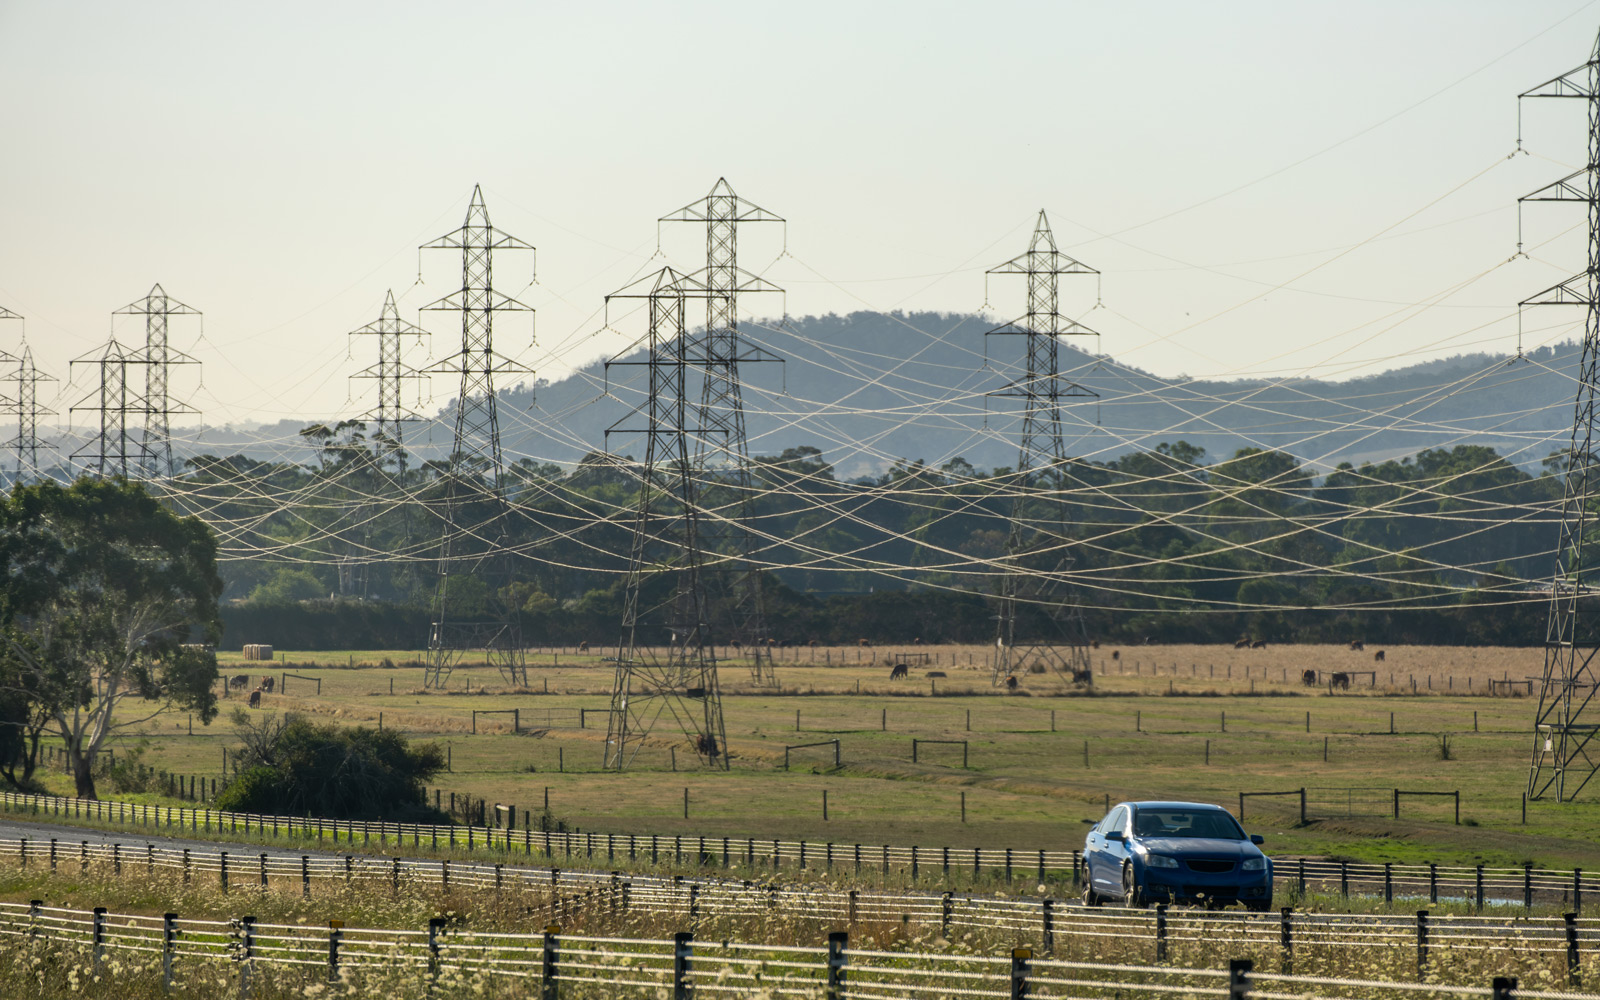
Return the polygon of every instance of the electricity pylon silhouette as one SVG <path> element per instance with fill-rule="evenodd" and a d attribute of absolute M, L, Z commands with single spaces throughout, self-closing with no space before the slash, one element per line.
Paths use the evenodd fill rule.
<path fill-rule="evenodd" d="M 427 377 L 402 360 L 404 336 L 413 335 L 420 341 L 427 331 L 400 318 L 392 290 L 388 290 L 378 319 L 350 332 L 348 336 L 376 336 L 378 348 L 378 361 L 350 377 L 377 382 L 377 405 L 358 418 L 376 423 L 374 438 L 377 472 L 396 493 L 403 493 L 406 485 L 407 455 L 404 449 L 403 424 L 420 420 L 419 416 L 404 405 L 403 394 L 406 381 L 419 382 Z M 359 589 L 364 596 L 368 593 L 368 565 L 371 559 L 371 526 L 375 518 L 373 504 L 360 505 L 356 522 L 362 526 L 362 542 L 356 563 L 359 573 Z M 402 514 L 409 537 L 409 504 L 403 504 Z"/>
<path fill-rule="evenodd" d="M 690 366 L 700 361 L 685 336 L 686 301 L 708 294 L 703 284 L 668 267 L 607 297 L 607 312 L 613 299 L 644 299 L 648 311 L 647 356 L 643 362 L 613 358 L 606 367 L 641 365 L 647 368 L 647 401 L 607 430 L 607 452 L 612 433 L 643 436 L 645 458 L 634 468 L 639 488 L 605 753 L 605 767 L 618 771 L 628 768 L 665 714 L 704 764 L 725 770 L 729 766 L 701 548 L 702 517 L 695 468 L 691 462 L 687 383 Z"/>
<path fill-rule="evenodd" d="M 1522 93 L 1519 98 L 1573 98 L 1588 102 L 1588 166 L 1524 197 L 1521 201 L 1568 201 L 1587 205 L 1587 266 L 1584 271 L 1523 301 L 1519 306 L 1576 305 L 1586 309 L 1573 423 L 1567 459 L 1538 705 L 1534 721 L 1533 746 L 1526 790 L 1528 798 L 1537 800 L 1553 794 L 1557 802 L 1574 799 L 1600 768 L 1590 748 L 1600 726 L 1600 710 L 1590 705 L 1600 687 L 1593 663 L 1600 646 L 1585 555 L 1595 474 L 1596 380 L 1600 373 L 1600 191 L 1600 36 L 1586 64 Z M 1592 605 L 1580 614 L 1579 601 L 1588 592 Z"/>
<path fill-rule="evenodd" d="M 141 470 L 149 468 L 153 459 L 142 433 L 137 436 L 130 426 L 130 417 L 145 415 L 148 408 L 144 400 L 129 388 L 129 367 L 149 364 L 148 357 L 143 351 L 124 348 L 113 336 L 104 347 L 72 361 L 72 365 L 94 365 L 100 386 L 84 397 L 78 405 L 69 408 L 70 413 L 85 411 L 98 413 L 99 431 L 92 439 L 71 455 L 72 460 L 87 459 L 86 468 L 101 478 L 137 478 Z"/>
<path fill-rule="evenodd" d="M 1028 251 L 988 271 L 989 275 L 1021 275 L 1027 277 L 1027 313 L 988 332 L 986 336 L 1024 336 L 1026 347 L 1023 374 L 989 395 L 1022 399 L 1023 409 L 1018 461 L 1012 481 L 1010 522 L 998 599 L 996 650 L 992 682 L 997 685 L 1037 662 L 1071 680 L 1089 680 L 1089 643 L 1081 610 L 1065 579 L 1072 566 L 1066 493 L 1068 466 L 1061 434 L 1063 399 L 1096 397 L 1092 391 L 1061 376 L 1059 352 L 1062 337 L 1095 333 L 1060 313 L 1059 280 L 1062 275 L 1099 275 L 1098 271 L 1057 250 L 1045 212 L 1041 209 Z M 1019 628 L 1019 605 L 1034 608 L 1027 618 L 1048 620 L 1043 630 L 1026 622 Z"/>
<path fill-rule="evenodd" d="M 716 572 L 707 571 L 705 579 L 718 590 L 718 606 L 728 609 L 727 637 L 750 657 L 751 676 L 759 683 L 776 684 L 755 539 L 751 527 L 756 480 L 750 469 L 739 364 L 780 361 L 775 355 L 742 342 L 738 331 L 737 298 L 741 292 L 781 291 L 768 281 L 739 268 L 737 260 L 738 228 L 741 223 L 784 222 L 782 218 L 738 196 L 724 178 L 720 178 L 708 195 L 660 218 L 661 222 L 703 222 L 706 233 L 706 267 L 692 276 L 705 290 L 706 322 L 697 351 L 702 376 L 695 460 L 710 485 L 714 481 L 732 490 L 733 502 L 703 523 L 705 551 L 715 552 L 722 561 Z M 712 472 L 711 459 L 721 457 L 722 470 Z"/>
<path fill-rule="evenodd" d="M 3 378 L 16 384 L 15 392 L 9 397 L 10 407 L 16 418 L 18 430 L 16 437 L 9 442 L 16 455 L 16 482 L 25 482 L 40 477 L 38 454 L 39 448 L 51 448 L 55 446 L 41 440 L 39 433 L 39 416 L 50 415 L 55 411 L 38 405 L 37 383 L 44 381 L 56 381 L 54 377 L 44 373 L 35 366 L 30 346 L 24 345 L 15 370 Z"/>
<path fill-rule="evenodd" d="M 137 315 L 145 317 L 145 390 L 143 398 L 145 409 L 143 448 L 145 456 L 136 474 L 148 479 L 171 478 L 176 472 L 171 443 L 170 419 L 172 415 L 197 412 L 186 404 L 172 399 L 169 387 L 169 370 L 172 365 L 198 363 L 187 354 L 172 350 L 169 344 L 169 321 L 172 316 L 200 316 L 200 312 L 168 296 L 158 282 L 146 297 L 114 311 L 114 315 Z"/>
<path fill-rule="evenodd" d="M 510 620 L 470 622 L 453 620 L 449 602 L 451 573 L 471 567 L 487 577 L 492 589 L 507 582 L 500 568 L 506 519 L 504 468 L 496 399 L 496 376 L 532 374 L 531 369 L 493 350 L 493 319 L 498 313 L 533 309 L 493 288 L 493 255 L 498 250 L 535 250 L 531 245 L 492 226 L 479 186 L 475 186 L 463 226 L 421 247 L 461 250 L 462 287 L 423 309 L 460 313 L 462 350 L 428 368 L 427 372 L 460 374 L 460 388 L 456 404 L 453 445 L 444 484 L 444 528 L 440 549 L 439 576 L 424 679 L 425 687 L 444 687 L 461 651 L 480 648 L 514 682 L 526 682 L 525 661 L 519 628 Z M 460 524 L 468 502 L 481 512 L 473 524 Z"/>

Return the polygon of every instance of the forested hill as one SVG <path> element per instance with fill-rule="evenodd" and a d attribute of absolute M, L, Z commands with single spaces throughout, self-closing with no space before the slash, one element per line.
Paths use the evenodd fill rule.
<path fill-rule="evenodd" d="M 1062 367 L 1071 380 L 1099 396 L 1073 400 L 1067 410 L 1068 454 L 1099 460 L 1183 438 L 1218 459 L 1246 446 L 1283 450 L 1324 471 L 1342 462 L 1380 461 L 1465 442 L 1493 448 L 1515 463 L 1534 470 L 1551 450 L 1564 447 L 1571 417 L 1577 345 L 1537 351 L 1520 362 L 1480 353 L 1424 362 L 1365 377 L 1335 382 L 1306 379 L 1213 381 L 1161 378 L 1076 349 L 1076 343 L 1062 347 Z M 983 337 L 991 324 L 977 316 L 860 313 L 742 326 L 745 339 L 786 363 L 744 365 L 745 405 L 752 453 L 773 454 L 798 445 L 819 446 L 844 478 L 878 474 L 898 458 L 939 465 L 958 455 L 981 469 L 1015 464 L 1017 400 L 985 396 L 1016 376 L 1024 345 L 1020 337 Z M 587 452 L 607 449 L 606 429 L 619 424 L 642 397 L 642 367 L 614 368 L 609 381 L 598 363 L 567 379 L 503 392 L 500 413 L 507 455 L 573 464 Z M 450 440 L 451 414 L 446 410 L 432 426 L 407 430 L 407 445 L 424 457 L 435 457 Z M 638 442 L 614 433 L 608 451 L 642 455 Z M 287 423 L 267 435 L 291 442 L 298 427 Z M 201 450 L 233 449 L 214 431 Z"/>

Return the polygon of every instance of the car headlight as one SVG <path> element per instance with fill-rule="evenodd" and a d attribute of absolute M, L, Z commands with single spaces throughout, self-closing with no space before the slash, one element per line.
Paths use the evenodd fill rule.
<path fill-rule="evenodd" d="M 1261 871 L 1266 869 L 1266 859 L 1261 857 L 1247 858 L 1242 862 L 1241 871 Z"/>
<path fill-rule="evenodd" d="M 1146 858 L 1146 864 L 1152 867 L 1175 869 L 1179 867 L 1178 861 L 1172 857 L 1156 854 L 1149 854 Z"/>

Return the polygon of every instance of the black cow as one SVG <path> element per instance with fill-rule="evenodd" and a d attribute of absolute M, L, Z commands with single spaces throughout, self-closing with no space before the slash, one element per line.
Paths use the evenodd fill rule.
<path fill-rule="evenodd" d="M 1302 675 L 1302 681 L 1305 686 L 1314 686 L 1318 683 L 1317 671 L 1314 669 L 1305 669 Z"/>
<path fill-rule="evenodd" d="M 908 665 L 904 663 L 894 664 L 891 670 L 890 679 L 893 680 L 904 679 L 908 677 Z"/>
<path fill-rule="evenodd" d="M 256 688 L 250 693 L 249 700 L 249 707 L 254 708 L 258 708 L 261 702 L 262 692 L 260 688 Z"/>
<path fill-rule="evenodd" d="M 1377 650 L 1373 656 L 1374 662 L 1385 662 L 1385 650 Z"/>
<path fill-rule="evenodd" d="M 1335 688 L 1349 690 L 1351 682 L 1350 674 L 1343 672 L 1336 672 L 1331 675 L 1330 682 L 1330 689 Z"/>

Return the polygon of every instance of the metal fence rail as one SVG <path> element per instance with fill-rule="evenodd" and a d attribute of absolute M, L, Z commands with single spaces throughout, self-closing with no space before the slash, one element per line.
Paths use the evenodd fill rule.
<path fill-rule="evenodd" d="M 851 949 L 847 932 L 830 932 L 825 946 L 698 940 L 691 931 L 664 940 L 563 934 L 556 924 L 534 934 L 447 928 L 444 918 L 431 919 L 426 929 L 347 928 L 332 920 L 327 928 L 255 923 L 249 916 L 231 920 L 189 920 L 174 914 L 151 917 L 50 907 L 34 904 L 0 903 L 0 937 L 10 949 L 39 948 L 87 954 L 97 970 L 112 951 L 157 956 L 165 985 L 198 969 L 236 976 L 241 996 L 249 997 L 255 972 L 271 968 L 309 980 L 338 981 L 342 975 L 407 975 L 430 989 L 452 977 L 491 976 L 539 984 L 539 995 L 550 1000 L 614 997 L 789 995 L 837 1000 L 932 1000 L 952 997 L 1055 998 L 1114 995 L 1125 1000 L 1171 1000 L 1175 996 L 1276 1000 L 1328 997 L 1394 1000 L 1491 996 L 1495 1000 L 1600 1000 L 1600 994 L 1516 990 L 1516 979 L 1498 978 L 1483 987 L 1256 972 L 1250 959 L 1232 959 L 1226 969 L 1073 961 L 1023 947 L 1001 956 Z"/>

